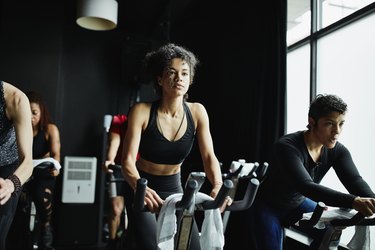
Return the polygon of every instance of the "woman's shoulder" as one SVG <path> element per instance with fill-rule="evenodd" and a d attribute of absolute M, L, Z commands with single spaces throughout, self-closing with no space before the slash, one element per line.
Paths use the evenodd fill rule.
<path fill-rule="evenodd" d="M 29 101 L 25 93 L 13 85 L 6 82 L 3 82 L 4 99 L 7 111 L 9 113 L 11 121 L 12 120 L 16 118 L 14 117 L 20 116 L 25 117 L 24 115 L 28 113 L 30 113 L 30 106 Z"/>
<path fill-rule="evenodd" d="M 3 81 L 4 95 L 6 101 L 9 107 L 10 106 L 11 106 L 19 104 L 20 102 L 24 102 L 27 101 L 28 103 L 28 100 L 25 94 L 19 89 L 13 85 L 9 83 Z"/>
<path fill-rule="evenodd" d="M 148 110 L 150 109 L 153 103 L 154 102 L 139 102 L 135 104 L 131 107 L 131 110 L 143 111 Z"/>
<path fill-rule="evenodd" d="M 138 120 L 139 119 L 143 120 L 147 120 L 149 116 L 152 104 L 152 102 L 141 102 L 134 104 L 131 108 L 129 114 L 128 119 L 134 120 L 134 119 Z"/>
<path fill-rule="evenodd" d="M 192 113 L 200 113 L 204 112 L 205 114 L 206 110 L 203 104 L 202 104 L 198 102 L 185 102 L 189 109 Z"/>
<path fill-rule="evenodd" d="M 56 124 L 50 123 L 47 126 L 47 127 L 46 131 L 48 135 L 52 135 L 60 132 L 59 131 L 59 130 Z"/>

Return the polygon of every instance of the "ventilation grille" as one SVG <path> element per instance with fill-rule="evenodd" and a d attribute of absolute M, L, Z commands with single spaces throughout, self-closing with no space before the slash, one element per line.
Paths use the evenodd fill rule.
<path fill-rule="evenodd" d="M 92 162 L 76 161 L 69 161 L 68 164 L 67 175 L 68 173 L 67 178 L 69 180 L 86 180 L 91 181 L 92 177 Z"/>
<path fill-rule="evenodd" d="M 67 156 L 64 158 L 63 179 L 63 184 L 62 203 L 94 203 L 95 199 L 96 173 L 97 165 L 97 161 L 95 157 L 81 157 Z"/>

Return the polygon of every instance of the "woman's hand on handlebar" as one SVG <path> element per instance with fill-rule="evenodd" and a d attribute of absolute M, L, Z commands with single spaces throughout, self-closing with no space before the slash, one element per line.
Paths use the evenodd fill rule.
<path fill-rule="evenodd" d="M 229 196 L 227 196 L 224 201 L 222 205 L 221 204 L 220 209 L 219 207 L 221 213 L 225 211 L 226 207 L 231 205 L 233 202 L 232 198 Z M 223 184 L 224 183 L 219 183 L 215 185 L 214 186 L 210 194 L 210 196 L 214 198 L 215 199 L 219 192 Z"/>
<path fill-rule="evenodd" d="M 370 198 L 356 197 L 353 202 L 353 203 L 352 207 L 366 217 L 371 216 L 375 213 L 375 198 Z"/>
<path fill-rule="evenodd" d="M 227 196 L 224 201 L 220 208 L 220 212 L 223 213 L 227 207 L 231 205 L 233 202 L 232 198 L 229 196 Z"/>
<path fill-rule="evenodd" d="M 59 175 L 60 171 L 58 169 L 54 168 L 53 168 L 49 170 L 52 177 L 53 176 L 55 177 Z"/>
<path fill-rule="evenodd" d="M 113 170 L 109 168 L 110 165 L 114 165 L 116 164 L 112 161 L 106 161 L 102 164 L 102 168 L 105 173 L 113 173 Z"/>
<path fill-rule="evenodd" d="M 164 202 L 156 192 L 152 189 L 148 187 L 147 186 L 144 202 L 145 200 L 145 204 L 148 208 L 150 212 L 154 213 L 158 213 L 160 210 L 163 203 Z"/>

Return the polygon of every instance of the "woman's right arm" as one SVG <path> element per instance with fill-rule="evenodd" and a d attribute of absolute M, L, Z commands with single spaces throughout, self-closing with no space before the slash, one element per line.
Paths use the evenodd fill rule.
<path fill-rule="evenodd" d="M 145 110 L 146 112 L 145 104 L 138 103 L 133 106 L 130 111 L 128 117 L 128 126 L 126 131 L 124 140 L 123 144 L 122 161 L 122 169 L 124 177 L 133 190 L 135 190 L 137 181 L 140 177 L 140 176 L 136 167 L 137 153 L 138 153 L 141 136 L 142 131 L 145 121 Z"/>
<path fill-rule="evenodd" d="M 14 192 L 18 192 L 23 184 L 28 180 L 31 175 L 33 170 L 32 159 L 32 148 L 33 138 L 31 122 L 31 113 L 29 101 L 24 93 L 15 87 L 4 82 L 4 93 L 6 105 L 6 114 L 8 119 L 12 121 L 15 131 L 17 143 L 19 159 L 19 165 L 15 172 L 6 178 L 7 179 L 0 178 L 0 206 L 6 203 Z"/>
<path fill-rule="evenodd" d="M 107 149 L 106 159 L 104 163 L 102 165 L 102 169 L 107 173 L 111 173 L 114 171 L 110 169 L 107 167 L 112 164 L 115 164 L 115 160 L 117 153 L 123 153 L 118 151 L 120 144 L 121 141 L 120 134 L 113 132 L 109 132 L 108 151 Z"/>
<path fill-rule="evenodd" d="M 32 161 L 32 148 L 33 138 L 31 120 L 31 113 L 29 101 L 25 94 L 21 91 L 15 87 L 5 83 L 4 88 L 6 96 L 7 112 L 9 119 L 13 121 L 14 126 L 17 140 L 18 151 L 19 155 L 19 166 L 14 173 L 19 179 L 22 185 L 26 182 L 31 175 L 33 170 Z"/>
<path fill-rule="evenodd" d="M 124 177 L 127 182 L 133 190 L 136 190 L 137 180 L 140 179 L 140 175 L 136 167 L 137 154 L 138 154 L 140 142 L 142 131 L 146 128 L 149 117 L 150 111 L 150 104 L 139 103 L 134 105 L 130 111 L 128 118 L 128 125 L 124 139 L 122 159 L 122 169 Z M 155 191 L 148 187 L 147 186 L 145 198 L 145 203 L 151 212 L 156 212 L 160 210 L 161 205 L 163 201 Z"/>

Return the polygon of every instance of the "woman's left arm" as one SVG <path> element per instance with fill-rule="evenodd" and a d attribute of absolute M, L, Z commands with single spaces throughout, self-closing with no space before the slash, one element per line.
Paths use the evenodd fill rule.
<path fill-rule="evenodd" d="M 199 148 L 204 167 L 204 170 L 209 180 L 212 185 L 212 190 L 210 196 L 215 198 L 219 191 L 223 183 L 221 173 L 220 165 L 218 160 L 214 152 L 213 142 L 209 126 L 209 120 L 208 115 L 204 106 L 198 103 L 194 103 L 193 113 L 195 114 L 192 116 L 196 118 L 197 124 L 196 132 L 198 141 Z"/>
<path fill-rule="evenodd" d="M 57 126 L 54 124 L 49 124 L 48 127 L 48 131 L 47 131 L 49 139 L 50 145 L 50 157 L 51 157 L 60 162 L 60 153 L 61 147 L 59 130 Z M 51 175 L 55 176 L 59 175 L 59 171 L 60 170 L 54 169 L 51 171 Z"/>

